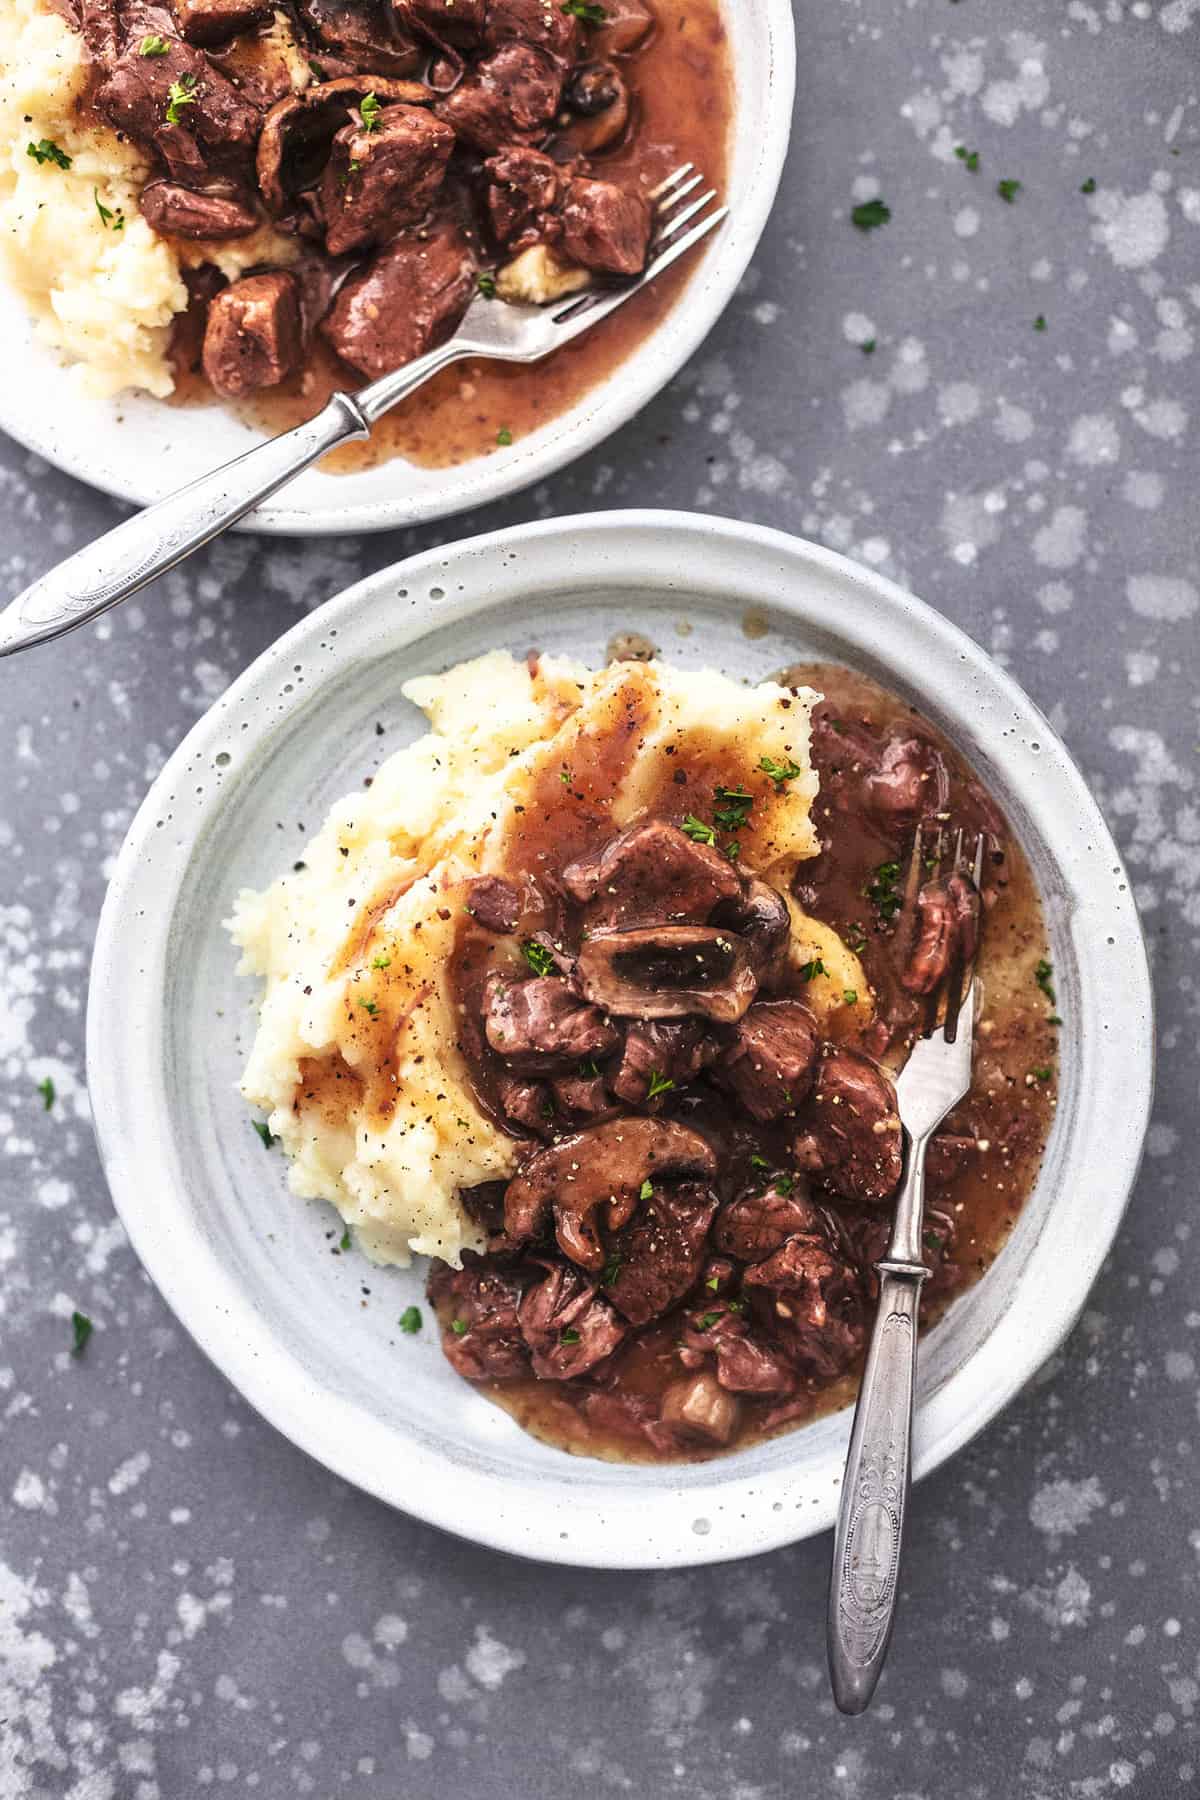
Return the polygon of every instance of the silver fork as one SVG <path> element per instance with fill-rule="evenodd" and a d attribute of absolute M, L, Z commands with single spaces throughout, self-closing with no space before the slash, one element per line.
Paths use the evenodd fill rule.
<path fill-rule="evenodd" d="M 927 1000 L 923 1030 L 896 1082 L 897 1105 L 905 1140 L 905 1165 L 886 1256 L 877 1265 L 880 1281 L 877 1313 L 855 1412 L 836 1526 L 827 1623 L 828 1656 L 834 1699 L 842 1712 L 857 1715 L 869 1704 L 885 1660 L 895 1617 L 904 1522 L 910 1485 L 911 1442 L 920 1295 L 929 1271 L 922 1260 L 925 1160 L 928 1143 L 937 1126 L 969 1090 L 978 986 L 964 957 L 953 954 L 943 984 Z M 922 869 L 921 832 L 917 829 L 898 938 L 909 941 Z M 979 891 L 984 839 L 977 840 L 970 875 Z M 960 831 L 953 856 L 956 872 L 966 875 Z M 942 1024 L 936 1024 L 939 999 L 945 1003 Z"/>
<path fill-rule="evenodd" d="M 727 207 L 705 211 L 717 197 L 713 187 L 692 198 L 705 179 L 690 161 L 673 171 L 648 197 L 655 212 L 647 266 L 640 276 L 620 283 L 594 287 L 545 306 L 508 303 L 478 295 L 470 304 L 455 334 L 445 343 L 351 395 L 338 391 L 313 419 L 258 446 L 133 516 L 41 577 L 0 612 L 0 656 L 53 639 L 116 605 L 211 541 L 335 447 L 368 436 L 375 421 L 433 375 L 456 360 L 475 356 L 530 364 L 595 326 L 705 237 L 727 217 Z"/>

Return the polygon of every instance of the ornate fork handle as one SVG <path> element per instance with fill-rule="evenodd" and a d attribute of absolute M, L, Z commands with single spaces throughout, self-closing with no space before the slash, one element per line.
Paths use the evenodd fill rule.
<path fill-rule="evenodd" d="M 856 1410 L 836 1530 L 828 1622 L 830 1664 L 835 1700 L 842 1712 L 860 1713 L 869 1703 L 885 1659 L 895 1614 L 905 1512 L 910 1487 L 911 1437 L 920 1292 L 928 1271 L 922 1266 L 884 1263 L 878 1264 L 881 1280 L 878 1311 Z"/>

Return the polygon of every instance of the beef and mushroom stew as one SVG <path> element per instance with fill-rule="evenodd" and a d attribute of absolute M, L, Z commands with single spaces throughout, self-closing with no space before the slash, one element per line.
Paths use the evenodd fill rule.
<path fill-rule="evenodd" d="M 541 303 L 644 268 L 651 230 L 650 189 L 689 156 L 721 179 L 730 79 L 717 0 L 293 0 L 278 6 L 255 0 L 70 0 L 94 65 L 87 105 L 93 117 L 144 151 L 150 167 L 139 205 L 151 229 L 181 246 L 190 305 L 178 318 L 173 356 L 183 399 L 205 394 L 244 406 L 274 429 L 315 412 L 335 386 L 359 385 L 407 362 L 450 335 L 474 296 Z M 627 353 L 667 306 L 686 273 L 596 338 L 535 367 L 466 366 L 449 372 L 392 416 L 370 445 L 342 450 L 327 466 L 349 468 L 398 452 L 425 463 L 450 463 L 507 445 L 570 404 Z"/>
<path fill-rule="evenodd" d="M 898 943 L 901 877 L 919 825 L 923 842 L 963 831 L 986 839 L 979 962 L 983 994 L 971 1092 L 940 1129 L 928 1157 L 926 1322 L 989 1266 L 1033 1184 L 1054 1109 L 1057 1013 L 1038 896 L 1020 845 L 976 775 L 929 722 L 873 682 L 835 666 L 801 664 L 776 679 L 824 694 L 811 719 L 818 853 L 799 862 L 786 893 L 755 873 L 754 808 L 802 772 L 768 758 L 745 768 L 675 767 L 665 746 L 639 818 L 619 829 L 586 799 L 581 772 L 564 768 L 570 817 L 547 788 L 545 807 L 527 809 L 505 870 L 476 880 L 454 962 L 460 1043 L 481 1108 L 523 1146 L 515 1175 L 461 1195 L 488 1235 L 487 1252 L 433 1265 L 428 1287 L 452 1366 L 538 1435 L 574 1453 L 642 1460 L 694 1460 L 746 1445 L 849 1400 L 861 1362 L 903 1154 L 893 1086 L 954 939 L 976 924 L 952 884 L 929 867 L 915 933 Z M 861 988 L 846 986 L 847 956 L 861 972 Z"/>

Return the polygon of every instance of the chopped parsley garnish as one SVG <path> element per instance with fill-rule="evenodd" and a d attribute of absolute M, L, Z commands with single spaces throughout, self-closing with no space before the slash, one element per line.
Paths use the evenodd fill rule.
<path fill-rule="evenodd" d="M 545 976 L 554 972 L 556 966 L 554 956 L 548 948 L 532 939 L 525 939 L 521 945 L 521 951 L 527 962 L 536 975 Z"/>
<path fill-rule="evenodd" d="M 1081 185 L 1080 192 L 1086 195 L 1090 195 L 1096 191 L 1097 184 L 1094 177 L 1089 176 Z"/>
<path fill-rule="evenodd" d="M 352 1241 L 349 1228 L 345 1227 L 341 1236 L 338 1247 L 340 1251 L 345 1252 L 350 1250 Z"/>
<path fill-rule="evenodd" d="M 732 840 L 723 847 L 723 853 L 730 862 L 736 862 L 740 856 L 740 843 L 736 840 Z"/>
<path fill-rule="evenodd" d="M 104 229 L 122 230 L 126 222 L 122 211 L 118 208 L 115 212 L 102 204 L 99 198 L 98 188 L 94 188 L 94 203 Z"/>
<path fill-rule="evenodd" d="M 498 446 L 503 447 L 511 446 L 513 442 L 513 438 L 511 430 L 507 427 L 501 427 L 497 433 L 496 441 Z"/>
<path fill-rule="evenodd" d="M 707 1280 L 705 1284 L 708 1289 L 714 1292 L 718 1290 L 721 1278 L 719 1274 L 714 1274 Z"/>
<path fill-rule="evenodd" d="M 965 146 L 960 144 L 955 147 L 954 154 L 970 172 L 977 172 L 980 165 L 980 156 L 978 150 L 970 150 Z"/>
<path fill-rule="evenodd" d="M 1041 333 L 1047 331 L 1047 322 L 1044 314 L 1038 314 L 1033 321 L 1033 329 L 1037 332 Z"/>
<path fill-rule="evenodd" d="M 745 825 L 753 805 L 753 796 L 744 788 L 731 788 L 719 785 L 714 788 L 714 796 L 719 804 L 714 809 L 714 819 L 717 825 L 726 830 L 738 830 Z"/>
<path fill-rule="evenodd" d="M 792 760 L 781 762 L 764 755 L 758 763 L 758 768 L 774 782 L 776 794 L 781 793 L 786 784 L 803 774 L 802 768 Z"/>
<path fill-rule="evenodd" d="M 641 1185 L 639 1192 L 639 1198 L 643 1201 L 649 1201 L 653 1196 L 653 1186 L 651 1180 L 647 1178 Z"/>
<path fill-rule="evenodd" d="M 705 823 L 689 812 L 682 821 L 681 829 L 692 841 L 709 846 L 714 845 L 716 833 L 713 827 Z"/>
<path fill-rule="evenodd" d="M 866 947 L 867 939 L 860 926 L 855 922 L 848 928 L 845 938 L 845 943 L 850 950 L 857 953 Z"/>
<path fill-rule="evenodd" d="M 143 37 L 139 46 L 139 54 L 146 58 L 166 56 L 169 52 L 170 46 L 167 40 L 160 35 L 150 34 Z"/>
<path fill-rule="evenodd" d="M 874 353 L 877 347 L 877 340 L 873 337 L 863 341 L 858 346 L 863 354 L 869 355 Z"/>
<path fill-rule="evenodd" d="M 1048 1065 L 1033 1067 L 1030 1072 L 1033 1078 L 1039 1082 L 1048 1082 L 1052 1077 L 1052 1068 Z"/>
<path fill-rule="evenodd" d="M 739 1297 L 730 1299 L 726 1302 L 728 1311 L 734 1313 L 739 1313 L 745 1310 L 747 1304 L 744 1298 Z"/>
<path fill-rule="evenodd" d="M 828 976 L 828 971 L 819 955 L 801 966 L 798 972 L 801 980 L 810 982 L 817 976 Z"/>
<path fill-rule="evenodd" d="M 769 1167 L 769 1160 L 757 1153 L 751 1155 L 750 1160 L 751 1166 L 756 1168 L 765 1169 Z"/>
<path fill-rule="evenodd" d="M 48 162 L 63 170 L 71 169 L 73 159 L 52 140 L 44 138 L 35 143 L 29 141 L 26 153 L 41 166 Z"/>
<path fill-rule="evenodd" d="M 923 1240 L 924 1246 L 928 1249 L 936 1249 L 941 1247 L 942 1239 L 938 1233 L 931 1231 L 926 1231 L 923 1236 Z"/>
<path fill-rule="evenodd" d="M 497 290 L 494 275 L 486 272 L 479 275 L 477 279 L 477 290 L 485 298 L 490 300 L 495 298 Z"/>
<path fill-rule="evenodd" d="M 196 103 L 197 78 L 191 74 L 185 74 L 176 81 L 172 82 L 168 91 L 168 102 L 165 114 L 166 122 L 174 124 L 180 122 L 181 113 L 183 109 Z"/>
<path fill-rule="evenodd" d="M 1052 964 L 1044 959 L 1039 959 L 1034 971 L 1036 984 L 1052 1006 L 1057 1006 L 1056 992 L 1052 981 L 1053 973 Z"/>
<path fill-rule="evenodd" d="M 466 1334 L 469 1328 L 468 1322 L 464 1319 L 460 1318 L 453 1318 L 450 1323 L 450 1329 L 457 1336 L 462 1336 Z"/>
<path fill-rule="evenodd" d="M 389 968 L 391 960 L 390 956 L 381 954 L 375 957 L 372 962 L 372 968 L 378 970 Z"/>
<path fill-rule="evenodd" d="M 359 109 L 363 130 L 370 133 L 377 129 L 380 123 L 382 109 L 379 100 L 374 92 L 369 92 L 364 96 Z"/>
<path fill-rule="evenodd" d="M 623 1258 L 619 1252 L 614 1252 L 605 1265 L 601 1275 L 601 1286 L 610 1287 L 617 1281 Z"/>
<path fill-rule="evenodd" d="M 602 25 L 606 22 L 608 15 L 604 8 L 592 0 L 562 0 L 561 10 L 564 14 L 576 17 L 587 25 L 597 27 Z"/>
<path fill-rule="evenodd" d="M 270 1150 L 279 1141 L 276 1135 L 272 1133 L 268 1124 L 261 1120 L 252 1120 L 252 1125 L 259 1136 L 265 1149 Z"/>
<path fill-rule="evenodd" d="M 895 890 L 900 873 L 900 863 L 893 861 L 883 863 L 876 868 L 874 881 L 864 890 L 866 898 L 872 901 L 884 921 L 892 920 L 903 904 L 903 896 Z"/>
<path fill-rule="evenodd" d="M 848 1006 L 856 1006 L 858 1003 L 858 997 L 856 989 L 843 989 L 843 1002 Z"/>
<path fill-rule="evenodd" d="M 697 1329 L 702 1330 L 708 1330 L 719 1320 L 722 1314 L 714 1312 L 705 1312 L 697 1322 Z"/>
<path fill-rule="evenodd" d="M 42 1099 L 44 1111 L 48 1112 L 53 1108 L 56 1097 L 55 1083 L 48 1075 L 43 1081 L 37 1084 L 36 1090 Z"/>
<path fill-rule="evenodd" d="M 560 1342 L 564 1345 L 573 1345 L 580 1342 L 580 1333 L 572 1327 L 568 1327 L 563 1329 L 560 1335 Z"/>
<path fill-rule="evenodd" d="M 76 1310 L 72 1312 L 71 1319 L 73 1337 L 71 1355 L 77 1357 L 81 1356 L 93 1332 L 94 1327 L 90 1318 Z"/>
<path fill-rule="evenodd" d="M 600 1069 L 594 1058 L 580 1062 L 578 1071 L 580 1079 L 594 1078 L 600 1076 Z"/>
<path fill-rule="evenodd" d="M 777 1191 L 785 1196 L 790 1194 L 794 1186 L 794 1180 L 790 1175 L 780 1174 L 775 1177 L 773 1184 Z"/>
<path fill-rule="evenodd" d="M 654 1099 L 659 1095 L 675 1088 L 676 1084 L 674 1080 L 664 1076 L 656 1070 L 651 1070 L 647 1099 Z"/>
<path fill-rule="evenodd" d="M 400 1330 L 408 1335 L 414 1335 L 421 1330 L 423 1321 L 420 1308 L 415 1305 L 409 1305 L 401 1315 L 398 1322 Z"/>
<path fill-rule="evenodd" d="M 572 779 L 572 773 L 568 765 L 564 763 L 561 768 L 559 778 L 561 782 L 564 786 L 569 786 Z"/>
<path fill-rule="evenodd" d="M 1008 204 L 1013 204 L 1018 193 L 1022 187 L 1022 183 L 1018 180 L 1011 178 L 1004 178 L 997 182 L 997 195 Z"/>
<path fill-rule="evenodd" d="M 373 1019 L 377 1014 L 379 1009 L 377 1003 L 371 1000 L 366 1000 L 359 998 L 355 1003 L 361 1008 Z"/>
<path fill-rule="evenodd" d="M 891 219 L 891 213 L 889 207 L 877 197 L 854 206 L 850 215 L 852 224 L 861 231 L 868 232 L 884 225 Z"/>

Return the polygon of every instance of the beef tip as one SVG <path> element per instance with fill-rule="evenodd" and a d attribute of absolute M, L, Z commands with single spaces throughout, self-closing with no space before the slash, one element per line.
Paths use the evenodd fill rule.
<path fill-rule="evenodd" d="M 591 34 L 590 45 L 597 55 L 608 56 L 628 54 L 646 39 L 655 24 L 653 10 L 642 0 L 605 0 L 603 9 L 605 16 L 602 25 Z"/>
<path fill-rule="evenodd" d="M 862 1052 L 843 1046 L 828 1046 L 818 1068 L 815 1088 L 802 1116 L 801 1129 L 793 1145 L 797 1162 L 836 1194 L 851 1200 L 874 1204 L 891 1198 L 902 1174 L 902 1135 L 892 1083 L 882 1069 Z"/>
<path fill-rule="evenodd" d="M 757 1263 L 773 1254 L 791 1235 L 817 1230 L 817 1216 L 805 1193 L 787 1184 L 786 1191 L 774 1181 L 763 1193 L 745 1195 L 721 1207 L 714 1224 L 713 1241 L 720 1250 L 745 1262 Z"/>
<path fill-rule="evenodd" d="M 471 881 L 468 891 L 467 911 L 485 929 L 499 935 L 507 935 L 515 931 L 521 912 L 521 897 L 515 886 L 503 878 L 496 876 L 482 876 Z"/>
<path fill-rule="evenodd" d="M 446 221 L 427 234 L 402 233 L 345 283 L 319 329 L 337 355 L 368 379 L 374 379 L 410 361 L 443 340 L 454 329 L 470 301 L 475 282 L 475 260 L 467 240 L 456 224 Z"/>
<path fill-rule="evenodd" d="M 585 1389 L 579 1397 L 580 1410 L 588 1426 L 604 1439 L 618 1442 L 629 1448 L 643 1453 L 647 1443 L 661 1455 L 668 1454 L 677 1448 L 675 1437 L 660 1423 L 656 1406 L 647 1396 L 615 1388 L 595 1387 Z"/>
<path fill-rule="evenodd" d="M 319 45 L 365 73 L 399 77 L 415 76 L 423 59 L 423 52 L 413 38 L 398 28 L 394 13 L 376 0 L 298 0 L 300 14 Z"/>
<path fill-rule="evenodd" d="M 493 1236 L 503 1230 L 503 1206 L 506 1183 L 501 1179 L 477 1184 L 472 1187 L 459 1190 L 459 1200 L 470 1219 Z"/>
<path fill-rule="evenodd" d="M 805 1375 L 824 1381 L 832 1380 L 849 1366 L 862 1346 L 864 1332 L 862 1287 L 855 1271 L 824 1238 L 806 1234 L 790 1237 L 774 1255 L 746 1270 L 742 1284 L 757 1314 L 793 1364 Z"/>
<path fill-rule="evenodd" d="M 478 63 L 473 73 L 437 102 L 437 114 L 470 146 L 488 156 L 513 143 L 529 144 L 546 135 L 558 107 L 563 85 L 562 69 L 553 59 L 528 45 L 512 42 Z"/>
<path fill-rule="evenodd" d="M 403 227 L 417 224 L 425 217 L 440 189 L 455 141 L 453 131 L 424 108 L 389 105 L 372 130 L 361 124 L 347 124 L 336 135 L 321 187 L 322 212 L 326 225 L 326 246 L 331 255 L 338 256 L 390 238 Z"/>
<path fill-rule="evenodd" d="M 560 1248 L 573 1261 L 596 1272 L 605 1265 L 604 1249 L 594 1215 L 599 1207 L 606 1206 L 608 1230 L 618 1231 L 635 1211 L 643 1184 L 688 1176 L 713 1179 L 718 1163 L 710 1144 L 699 1134 L 675 1122 L 635 1117 L 615 1120 L 574 1133 L 531 1155 L 510 1182 L 505 1199 L 505 1229 L 515 1242 L 527 1241 L 540 1233 L 552 1209 Z"/>
<path fill-rule="evenodd" d="M 732 1042 L 723 1054 L 715 1072 L 718 1078 L 734 1092 L 743 1107 L 754 1118 L 764 1122 L 792 1110 L 808 1096 L 815 1080 L 820 1047 L 815 1019 L 806 1006 L 795 1000 L 757 1000 L 737 1024 Z"/>
<path fill-rule="evenodd" d="M 497 1095 L 501 1109 L 506 1119 L 536 1136 L 545 1138 L 552 1134 L 554 1112 L 548 1091 L 542 1083 L 512 1074 L 502 1073 L 497 1079 Z"/>
<path fill-rule="evenodd" d="M 71 10 L 77 13 L 79 28 L 94 64 L 102 68 L 111 67 L 118 57 L 120 46 L 120 29 L 117 0 L 78 0 L 78 4 Z"/>
<path fill-rule="evenodd" d="M 977 944 L 980 901 L 974 883 L 956 871 L 946 880 L 933 880 L 923 884 L 917 895 L 917 927 L 914 945 L 901 978 L 905 991 L 922 995 L 932 994 L 944 980 L 953 956 L 968 962 L 974 955 Z"/>
<path fill-rule="evenodd" d="M 237 398 L 259 389 L 277 385 L 299 366 L 303 354 L 298 286 L 292 274 L 279 270 L 242 278 L 220 292 L 209 307 L 203 352 L 203 370 L 212 388 L 226 398 Z"/>
<path fill-rule="evenodd" d="M 172 366 L 177 376 L 184 373 L 196 373 L 201 367 L 203 344 L 209 306 L 213 298 L 227 285 L 225 276 L 212 264 L 204 263 L 195 268 L 181 271 L 189 298 L 186 309 L 174 317 L 171 328 L 170 355 Z"/>
<path fill-rule="evenodd" d="M 724 1023 L 733 1023 L 746 1013 L 757 987 L 744 941 L 734 933 L 713 927 L 682 925 L 599 932 L 588 937 L 581 947 L 575 969 L 584 995 L 620 1018 L 664 1019 L 696 1014 Z"/>
<path fill-rule="evenodd" d="M 957 1177 L 966 1166 L 972 1154 L 980 1148 L 975 1137 L 950 1133 L 940 1133 L 932 1138 L 927 1147 L 925 1169 L 927 1182 L 934 1185 L 945 1185 Z"/>
<path fill-rule="evenodd" d="M 774 984 L 784 972 L 791 933 L 791 917 L 786 900 L 775 888 L 755 877 L 748 881 L 744 894 L 733 900 L 722 902 L 713 914 L 713 922 L 733 929 L 747 942 L 753 968 L 760 987 Z"/>
<path fill-rule="evenodd" d="M 632 827 L 613 838 L 600 851 L 566 865 L 561 880 L 572 898 L 587 905 L 586 923 L 589 931 L 654 924 L 705 924 L 719 904 L 741 901 L 743 881 L 728 859 L 711 847 L 693 842 L 681 829 L 664 821 L 652 821 Z"/>
<path fill-rule="evenodd" d="M 421 106 L 430 103 L 430 91 L 420 83 L 390 77 L 352 75 L 314 83 L 301 93 L 286 93 L 270 107 L 262 123 L 256 158 L 257 181 L 268 210 L 288 221 L 288 229 L 301 229 L 302 208 L 315 228 L 309 203 L 309 190 L 319 187 L 337 132 L 349 122 L 371 92 L 383 107 L 394 105 Z"/>
<path fill-rule="evenodd" d="M 662 1314 L 693 1287 L 706 1260 L 708 1230 L 717 1206 L 715 1194 L 701 1183 L 687 1183 L 656 1185 L 650 1198 L 641 1204 L 633 1222 L 609 1240 L 611 1278 L 606 1281 L 606 1292 L 616 1308 L 636 1327 Z"/>
<path fill-rule="evenodd" d="M 632 1024 L 627 1028 L 620 1063 L 608 1082 L 614 1095 L 631 1105 L 639 1106 L 646 1103 L 653 1078 L 668 1081 L 676 1091 L 683 1088 L 718 1055 L 719 1047 L 705 1032 L 702 1022 L 692 1017 L 669 1021 L 649 1020 Z"/>
<path fill-rule="evenodd" d="M 172 177 L 187 187 L 204 188 L 216 173 L 245 174 L 253 156 L 261 122 L 259 113 L 200 51 L 163 31 L 166 54 L 142 56 L 136 35 L 96 93 L 96 106 L 100 114 L 143 149 L 160 154 Z M 154 12 L 147 14 L 147 22 L 170 17 Z M 168 118 L 168 110 L 177 115 L 175 123 Z"/>
<path fill-rule="evenodd" d="M 598 1008 L 580 1001 L 562 979 L 550 975 L 517 982 L 500 973 L 489 976 L 484 995 L 486 1037 L 492 1049 L 519 1073 L 543 1073 L 577 1067 L 580 1061 L 610 1054 L 620 1042 L 617 1030 Z"/>
<path fill-rule="evenodd" d="M 576 177 L 569 182 L 563 210 L 563 248 L 568 259 L 589 270 L 626 276 L 640 273 L 645 266 L 652 224 L 650 207 L 645 200 L 608 182 Z"/>
<path fill-rule="evenodd" d="M 528 1375 L 530 1366 L 529 1352 L 520 1328 L 518 1310 L 521 1298 L 521 1284 L 510 1274 L 472 1261 L 457 1272 L 442 1262 L 434 1262 L 428 1284 L 429 1297 L 443 1322 L 442 1347 L 453 1368 L 468 1380 L 510 1379 Z"/>
<path fill-rule="evenodd" d="M 580 20 L 571 12 L 566 11 L 559 0 L 487 0 L 482 36 L 484 47 L 494 50 L 511 41 L 535 46 L 569 65 L 578 60 L 581 38 Z"/>
<path fill-rule="evenodd" d="M 944 758 L 936 747 L 926 739 L 909 734 L 891 736 L 884 743 L 877 768 L 867 774 L 863 784 L 864 800 L 869 811 L 889 830 L 901 830 L 914 825 L 922 818 L 944 811 L 949 793 L 949 777 Z"/>
<path fill-rule="evenodd" d="M 270 0 L 172 0 L 182 36 L 191 43 L 202 47 L 218 44 L 265 21 L 271 14 Z"/>
<path fill-rule="evenodd" d="M 716 1377 L 721 1386 L 731 1392 L 750 1393 L 757 1396 L 781 1398 L 793 1392 L 797 1379 L 783 1352 L 749 1336 L 726 1335 L 719 1339 L 716 1348 Z"/>
<path fill-rule="evenodd" d="M 451 45 L 467 47 L 477 44 L 483 28 L 487 0 L 392 0 L 393 9 L 402 30 L 425 37 L 440 47 Z"/>
<path fill-rule="evenodd" d="M 551 1088 L 558 1107 L 563 1113 L 588 1122 L 596 1122 L 604 1118 L 614 1116 L 618 1109 L 612 1104 L 604 1078 L 601 1074 L 580 1073 L 574 1075 L 562 1076 L 552 1079 Z"/>
<path fill-rule="evenodd" d="M 146 184 L 139 197 L 140 210 L 153 229 L 161 234 L 201 240 L 233 239 L 246 236 L 258 229 L 259 217 L 252 203 L 244 197 L 194 191 L 170 180 L 156 180 Z"/>
<path fill-rule="evenodd" d="M 626 1328 L 597 1289 L 572 1266 L 550 1265 L 545 1280 L 527 1290 L 518 1308 L 519 1327 L 531 1352 L 533 1373 L 542 1379 L 569 1380 L 581 1376 L 613 1352 L 625 1336 Z"/>
<path fill-rule="evenodd" d="M 559 232 L 558 222 L 550 218 L 558 201 L 560 190 L 560 171 L 551 158 L 533 149 L 516 147 L 504 150 L 484 163 L 484 171 L 489 180 L 486 197 L 489 219 L 493 233 L 499 242 L 515 251 L 535 242 L 547 242 Z"/>
<path fill-rule="evenodd" d="M 714 1374 L 705 1370 L 674 1383 L 663 1394 L 660 1416 L 663 1425 L 683 1440 L 718 1446 L 729 1444 L 739 1423 L 740 1409 L 736 1397 L 721 1386 Z"/>
<path fill-rule="evenodd" d="M 578 68 L 568 84 L 564 97 L 565 106 L 576 116 L 559 135 L 558 146 L 578 156 L 592 156 L 614 145 L 626 130 L 631 114 L 632 102 L 628 87 L 619 69 L 611 62 L 592 62 Z"/>

